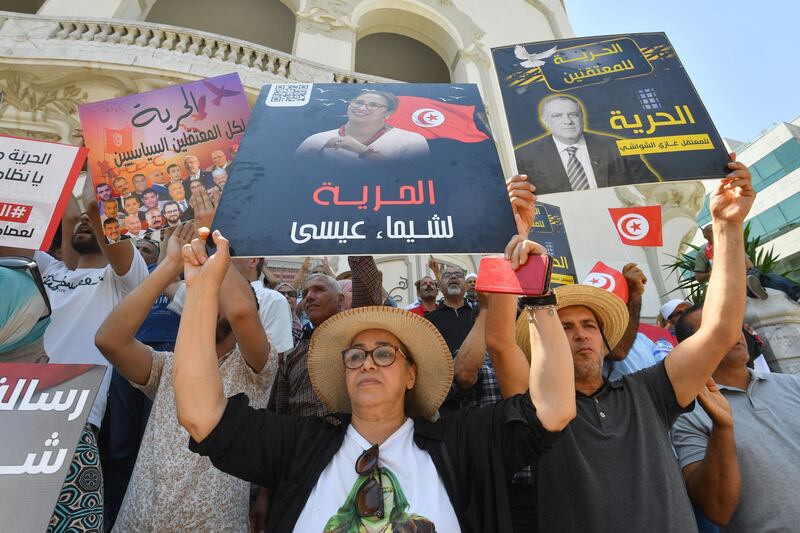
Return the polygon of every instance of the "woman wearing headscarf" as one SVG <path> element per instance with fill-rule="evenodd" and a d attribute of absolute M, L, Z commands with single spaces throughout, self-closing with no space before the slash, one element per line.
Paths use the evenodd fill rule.
<path fill-rule="evenodd" d="M 51 306 L 36 263 L 28 257 L 0 257 L 0 317 L 0 363 L 46 363 L 50 360 L 44 348 L 43 337 L 46 329 L 50 322 Z M 103 531 L 103 490 L 96 435 L 88 422 L 80 435 L 68 472 L 47 529 L 47 533 L 59 533 L 67 531 Z M 68 366 L 49 378 L 59 382 L 74 376 Z"/>
<path fill-rule="evenodd" d="M 0 362 L 31 363 L 43 363 L 48 361 L 43 342 L 43 335 L 50 322 L 49 302 L 45 292 L 39 290 L 33 277 L 34 273 L 29 273 L 24 270 L 36 265 L 28 258 L 5 257 L 0 259 L 0 293 L 4 295 L 0 301 Z M 15 267 L 7 266 L 13 262 Z M 38 276 L 38 268 L 34 274 Z"/>

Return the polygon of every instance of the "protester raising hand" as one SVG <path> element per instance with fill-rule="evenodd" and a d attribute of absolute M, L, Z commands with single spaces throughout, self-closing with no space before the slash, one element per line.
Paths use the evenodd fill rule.
<path fill-rule="evenodd" d="M 328 256 L 324 256 L 322 260 L 321 266 L 325 274 L 335 278 L 336 276 L 335 272 L 332 269 L 329 264 Z"/>
<path fill-rule="evenodd" d="M 728 524 L 737 508 L 741 495 L 741 475 L 734 436 L 734 424 L 731 406 L 718 388 L 713 378 L 709 378 L 697 396 L 698 402 L 711 420 L 712 425 L 704 457 L 700 460 L 684 465 L 682 472 L 690 498 L 706 517 L 718 524 Z M 695 440 L 691 445 L 698 446 Z M 678 435 L 673 433 L 674 438 Z"/>
<path fill-rule="evenodd" d="M 698 395 L 697 399 L 704 411 L 706 412 L 716 428 L 733 428 L 733 421 L 732 410 L 728 402 L 719 390 L 713 378 L 709 378 L 705 386 Z"/>
<path fill-rule="evenodd" d="M 732 160 L 727 166 L 733 171 L 720 181 L 718 187 L 710 194 L 710 212 L 714 220 L 743 223 L 752 206 L 755 199 L 756 193 L 752 185 L 752 175 L 745 165 L 735 160 L 736 154 L 731 152 L 730 156 Z"/>
<path fill-rule="evenodd" d="M 429 255 L 428 263 L 427 264 L 429 268 L 434 275 L 437 283 L 441 283 L 441 268 L 439 263 L 435 259 L 432 255 Z"/>
<path fill-rule="evenodd" d="M 171 230 L 168 238 L 164 260 L 168 259 L 172 262 L 179 265 L 183 263 L 182 252 L 183 246 L 190 243 L 195 236 L 195 226 L 193 222 L 181 222 L 176 226 L 169 228 Z"/>
<path fill-rule="evenodd" d="M 209 194 L 204 188 L 198 188 L 197 193 L 192 194 L 189 203 L 193 210 L 196 227 L 201 228 L 210 228 L 214 218 L 216 207 Z"/>
<path fill-rule="evenodd" d="M 636 263 L 628 263 L 623 268 L 622 273 L 626 280 L 629 290 L 629 297 L 640 297 L 643 295 L 647 281 L 648 281 L 646 276 Z"/>
<path fill-rule="evenodd" d="M 199 286 L 215 289 L 219 288 L 225 276 L 230 261 L 228 240 L 216 229 L 213 234 L 213 241 L 217 248 L 217 252 L 209 256 L 206 250 L 206 243 L 211 231 L 206 227 L 199 227 L 198 232 L 198 237 L 182 247 L 182 252 L 184 268 L 184 276 L 187 288 Z"/>
<path fill-rule="evenodd" d="M 149 348 L 136 339 L 136 334 L 147 317 L 154 304 L 172 281 L 177 279 L 183 268 L 182 247 L 188 245 L 194 233 L 194 226 L 190 223 L 181 223 L 174 228 L 168 242 L 162 248 L 168 248 L 155 270 L 141 282 L 120 302 L 116 305 L 97 331 L 95 338 L 96 345 L 113 366 L 128 379 L 141 386 L 146 385 L 150 375 L 152 363 L 152 356 Z"/>
<path fill-rule="evenodd" d="M 547 250 L 543 245 L 526 239 L 526 237 L 519 234 L 513 236 L 507 245 L 504 254 L 506 259 L 511 261 L 512 265 L 512 269 L 516 270 L 527 262 L 529 255 L 547 255 Z"/>
<path fill-rule="evenodd" d="M 536 197 L 535 193 L 536 187 L 528 182 L 526 175 L 516 175 L 511 178 L 507 184 L 507 188 L 513 211 L 518 234 L 527 238 L 529 232 L 533 225 L 536 213 L 535 208 Z"/>

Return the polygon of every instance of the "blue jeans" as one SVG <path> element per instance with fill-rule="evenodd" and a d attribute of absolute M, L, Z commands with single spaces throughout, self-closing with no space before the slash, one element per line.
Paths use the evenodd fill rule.
<path fill-rule="evenodd" d="M 789 298 L 795 301 L 800 300 L 800 286 L 785 277 L 772 273 L 764 273 L 754 267 L 747 272 L 748 274 L 757 276 L 762 286 L 766 288 L 770 288 L 781 291 L 787 294 Z"/>

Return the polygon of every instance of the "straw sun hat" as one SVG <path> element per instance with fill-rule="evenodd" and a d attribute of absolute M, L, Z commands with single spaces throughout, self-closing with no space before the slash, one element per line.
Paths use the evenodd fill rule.
<path fill-rule="evenodd" d="M 619 297 L 605 290 L 592 286 L 580 284 L 559 286 L 555 291 L 557 302 L 556 310 L 572 306 L 585 306 L 592 310 L 608 343 L 609 347 L 613 349 L 622 337 L 628 324 L 629 317 L 626 305 Z M 530 362 L 531 355 L 531 345 L 527 313 L 521 313 L 517 321 L 516 328 L 516 341 Z"/>
<path fill-rule="evenodd" d="M 425 318 L 402 309 L 382 306 L 356 308 L 339 313 L 328 319 L 313 332 L 308 353 L 308 366 L 311 383 L 320 400 L 333 412 L 351 413 L 351 406 L 345 383 L 345 368 L 341 352 L 350 347 L 352 341 L 358 333 L 371 329 L 384 329 L 397 337 L 408 350 L 408 355 L 417 367 L 415 387 L 407 392 L 406 413 L 409 417 L 419 416 L 432 418 L 449 392 L 453 377 L 453 359 L 446 343 L 434 325 Z"/>

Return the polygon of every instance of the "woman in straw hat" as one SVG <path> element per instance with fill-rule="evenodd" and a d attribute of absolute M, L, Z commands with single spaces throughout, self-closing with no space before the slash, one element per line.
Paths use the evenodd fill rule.
<path fill-rule="evenodd" d="M 228 242 L 217 232 L 213 233 L 218 252 L 209 257 L 204 249 L 209 230 L 201 227 L 200 237 L 184 247 L 186 300 L 175 352 L 174 382 L 178 419 L 191 435 L 190 449 L 210 458 L 217 469 L 269 488 L 273 496 L 267 531 L 445 531 L 511 531 L 506 488 L 507 476 L 543 456 L 576 413 L 572 359 L 566 339 L 552 303 L 528 308 L 534 356 L 531 361 L 528 392 L 505 399 L 490 407 L 468 409 L 434 420 L 453 380 L 453 359 L 439 332 L 425 319 L 401 309 L 384 307 L 357 308 L 334 315 L 314 331 L 309 352 L 308 366 L 313 387 L 322 401 L 341 416 L 342 424 L 336 426 L 320 418 L 282 416 L 248 407 L 248 399 L 241 394 L 226 399 L 218 373 L 213 339 L 217 293 L 228 266 Z M 530 253 L 544 253 L 541 245 L 520 240 L 508 249 L 515 266 L 526 262 Z"/>

